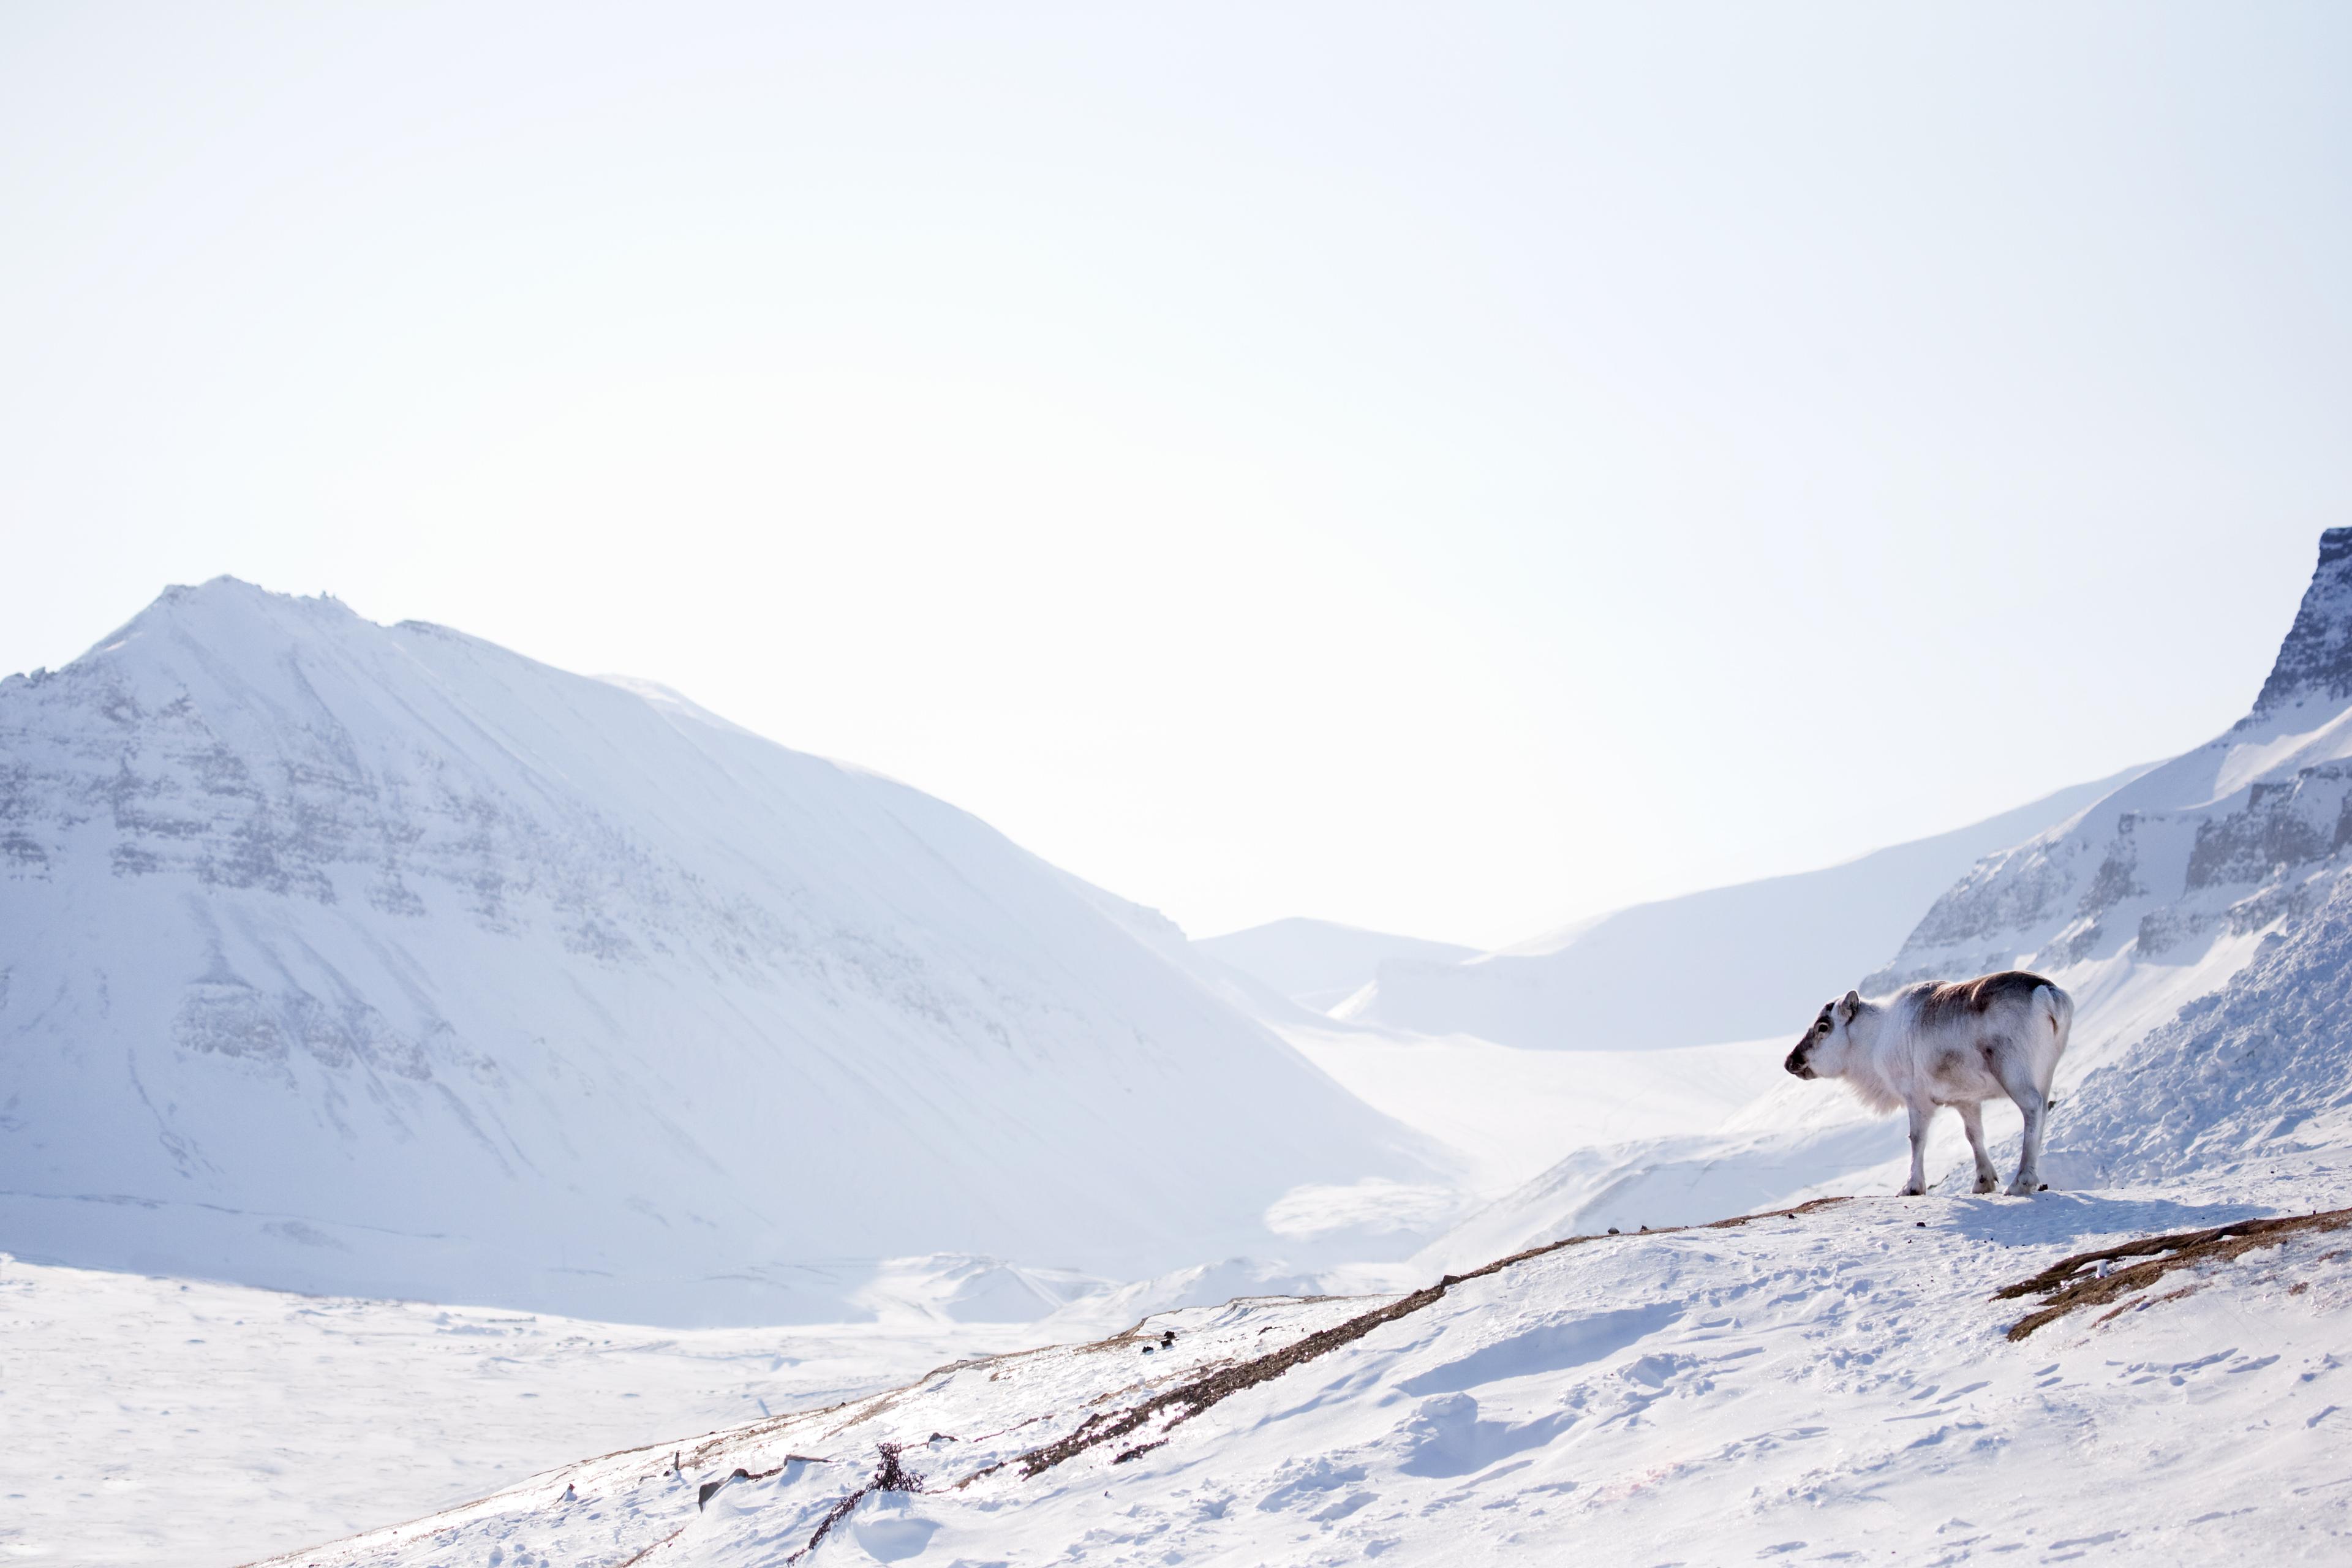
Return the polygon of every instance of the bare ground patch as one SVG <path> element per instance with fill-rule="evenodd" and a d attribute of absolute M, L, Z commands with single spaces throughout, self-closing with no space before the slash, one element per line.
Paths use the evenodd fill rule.
<path fill-rule="evenodd" d="M 2011 1342 L 2021 1342 L 2038 1329 L 2080 1309 L 2113 1302 L 2153 1285 L 2177 1269 L 2233 1259 L 2255 1249 L 2277 1246 L 2292 1235 L 2330 1232 L 2352 1226 L 2352 1207 L 2305 1215 L 2240 1221 L 2208 1229 L 2155 1236 L 2070 1256 L 2031 1278 L 1998 1289 L 1993 1300 L 2045 1296 L 2044 1304 L 2023 1316 L 2006 1331 Z M 2191 1286 L 2161 1299 L 2171 1300 L 2189 1293 Z"/>

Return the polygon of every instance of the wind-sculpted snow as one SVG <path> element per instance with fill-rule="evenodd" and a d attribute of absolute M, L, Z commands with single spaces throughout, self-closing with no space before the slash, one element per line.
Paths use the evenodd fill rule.
<path fill-rule="evenodd" d="M 26 1256 L 301 1288 L 538 1306 L 646 1321 L 840 1318 L 885 1257 L 980 1253 L 1129 1279 L 1267 1246 L 1263 1213 L 1294 1186 L 1428 1177 L 1407 1137 L 1168 955 L 1184 944 L 953 808 L 891 781 L 772 745 L 659 689 L 570 676 L 442 627 L 371 625 L 331 600 L 284 598 L 228 580 L 173 591 L 69 668 L 0 682 L 0 1240 Z"/>
<path fill-rule="evenodd" d="M 2073 1186 L 2156 1181 L 2189 1170 L 2352 1142 L 2352 876 L 2334 878 L 2318 911 L 2263 942 L 2253 960 L 2220 992 L 2195 999 L 2119 1058 L 2089 1076 L 2059 1118 L 2050 1169 Z"/>

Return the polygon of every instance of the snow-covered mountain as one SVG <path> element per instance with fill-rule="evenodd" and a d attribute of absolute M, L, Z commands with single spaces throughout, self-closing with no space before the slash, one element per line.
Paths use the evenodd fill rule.
<path fill-rule="evenodd" d="M 1355 1100 L 1164 951 L 1184 946 L 1173 927 L 1061 873 L 963 812 L 883 777 L 773 745 L 658 688 L 578 678 L 437 626 L 374 626 L 331 599 L 295 599 L 226 579 L 172 591 L 68 668 L 0 681 L 0 1245 L 31 1258 L 301 1289 L 520 1305 L 649 1322 L 844 1317 L 885 1257 L 979 1253 L 1128 1279 L 1271 1244 L 1261 1216 L 1294 1187 L 1425 1178 L 1420 1142 Z"/>
<path fill-rule="evenodd" d="M 1399 959 L 1440 965 L 1456 963 L 1477 956 L 1477 950 L 1450 943 L 1376 931 L 1309 918 L 1291 917 L 1215 937 L 1196 939 L 1194 945 L 1226 964 L 1263 983 L 1297 1005 L 1318 1012 L 1327 1011 L 1373 982 L 1382 963 Z"/>
<path fill-rule="evenodd" d="M 1909 979 L 2028 963 L 2055 970 L 2198 963 L 2217 946 L 2245 943 L 2323 903 L 2352 831 L 2352 528 L 2325 532 L 2317 569 L 2252 711 L 2223 735 L 2107 793 L 2075 816 L 1979 865 L 1933 903 L 1893 959 L 1871 977 L 1873 989 L 1888 989 Z"/>
<path fill-rule="evenodd" d="M 2143 770 L 2135 769 L 2102 781 L 2074 786 L 1967 827 L 1883 849 L 1832 868 L 1709 890 L 1622 910 L 1467 962 L 1399 956 L 1379 963 L 1377 983 L 1335 1009 L 1339 1017 L 1429 1035 L 1466 1034 L 1521 1047 L 1587 1050 L 1672 1047 L 1793 1034 L 1823 999 L 1882 963 L 1927 904 L 1985 856 L 2068 817 Z"/>
<path fill-rule="evenodd" d="M 2344 1022 L 2352 990 L 2352 530 L 2325 531 L 2316 569 L 2270 674 L 2247 716 L 2213 741 L 2124 782 L 2037 836 L 1987 856 L 1931 904 L 1898 951 L 1864 983 L 1869 992 L 2015 966 L 2044 972 L 2074 994 L 2079 1010 L 2061 1069 L 2046 1173 L 2059 1185 L 2095 1184 L 2352 1143 L 2352 1026 Z M 1443 1268 L 1580 1231 L 1682 1222 L 1809 1195 L 1894 1187 L 1907 1142 L 1903 1119 L 1871 1116 L 1836 1086 L 1787 1080 L 1713 1131 L 1580 1149 L 1424 1249 L 1422 1265 Z M 1958 1119 L 1941 1118 L 1930 1143 L 1930 1178 L 1966 1163 Z M 1986 1108 L 1995 1136 L 2016 1126 L 2015 1112 L 2000 1101 Z"/>

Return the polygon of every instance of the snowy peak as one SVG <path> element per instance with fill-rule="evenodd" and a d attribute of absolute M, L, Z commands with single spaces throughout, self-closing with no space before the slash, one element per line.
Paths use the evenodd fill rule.
<path fill-rule="evenodd" d="M 2352 527 L 2326 530 L 2320 537 L 2318 564 L 2246 724 L 2294 704 L 2315 700 L 2339 702 L 2352 696 Z"/>
<path fill-rule="evenodd" d="M 312 1289 L 497 1302 L 663 1321 L 840 1317 L 882 1258 L 969 1253 L 1131 1277 L 1282 1244 L 1264 1217 L 1292 1188 L 1427 1173 L 1408 1133 L 1367 1110 L 1173 954 L 1184 947 L 951 805 L 886 778 L 779 746 L 651 685 L 586 679 L 434 625 L 377 626 L 331 598 L 289 598 L 227 578 L 171 591 L 66 669 L 0 682 L 0 1246 L 26 1255 Z"/>
<path fill-rule="evenodd" d="M 2318 566 L 2253 710 L 2227 733 L 2147 773 L 2041 837 L 1985 858 L 1933 904 L 1890 964 L 1867 979 L 1864 989 L 1887 989 L 1916 979 L 1949 978 L 2021 963 L 2055 973 L 2084 963 L 2131 966 L 2156 961 L 2177 970 L 2218 961 L 2217 985 L 2266 931 L 2319 908 L 2352 840 L 2352 528 L 2324 532 Z"/>

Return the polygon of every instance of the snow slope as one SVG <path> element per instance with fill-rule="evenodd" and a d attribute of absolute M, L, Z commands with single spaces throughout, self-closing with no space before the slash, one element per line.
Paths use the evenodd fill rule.
<path fill-rule="evenodd" d="M 2089 1076 L 2056 1126 L 2049 1167 L 2056 1180 L 2082 1185 L 2158 1181 L 2173 1171 L 2352 1146 L 2352 879 L 2334 878 L 2321 907 L 2258 942 L 2253 959 L 2220 991 L 2195 999 L 2107 1067 Z"/>
<path fill-rule="evenodd" d="M 2071 816 L 2139 771 L 2073 787 L 1967 827 L 1886 848 L 1825 869 L 1709 890 L 1627 909 L 1465 963 L 1388 960 L 1371 987 L 1336 1009 L 1338 1016 L 1432 1035 L 1460 1033 L 1529 1048 L 1591 1049 L 1670 1047 L 1796 1033 L 1822 1000 L 1883 963 L 1928 904 L 1982 858 Z"/>
<path fill-rule="evenodd" d="M 1293 1564 L 1381 1562 L 1971 1562 L 2332 1563 L 2352 1552 L 2352 1373 L 2342 1352 L 2352 1312 L 2347 1233 L 2305 1235 L 2184 1273 L 2012 1342 L 2004 1333 L 2030 1304 L 1989 1299 L 2072 1251 L 2160 1230 L 2210 1226 L 2341 1188 L 2343 1167 L 2310 1164 L 2258 1186 L 2045 1197 L 1862 1201 L 1723 1227 L 1599 1238 L 1402 1299 L 1242 1301 L 1156 1316 L 1111 1340 L 944 1366 L 894 1394 L 566 1466 L 470 1506 L 280 1560 L 316 1568 L 636 1562 L 666 1568 L 798 1563 Z"/>
<path fill-rule="evenodd" d="M 496 1310 L 282 1294 L 240 1287 L 26 1264 L 0 1257 L 0 1561 L 176 1568 L 238 1563 L 464 1501 L 588 1451 L 654 1442 L 684 1428 L 732 1424 L 891 1387 L 949 1358 L 1012 1350 L 1034 1340 L 1029 1325 L 871 1324 L 666 1331 Z"/>
<path fill-rule="evenodd" d="M 1477 956 L 1475 948 L 1368 931 L 1325 921 L 1294 917 L 1218 936 L 1195 940 L 1195 945 L 1216 959 L 1256 979 L 1302 1006 L 1316 1012 L 1327 1011 L 1371 984 L 1383 962 L 1401 960 L 1448 965 Z"/>
<path fill-rule="evenodd" d="M 962 812 L 889 780 L 772 744 L 660 689 L 578 678 L 436 626 L 370 624 L 331 599 L 293 599 L 226 579 L 173 591 L 69 668 L 0 684 L 0 1244 L 26 1258 L 316 1290 L 513 1305 L 647 1322 L 829 1321 L 849 1316 L 885 1258 L 980 1253 L 1127 1279 L 1271 1246 L 1263 1215 L 1294 1187 L 1428 1177 L 1421 1140 L 1373 1112 L 1117 915 L 1118 907 Z"/>

